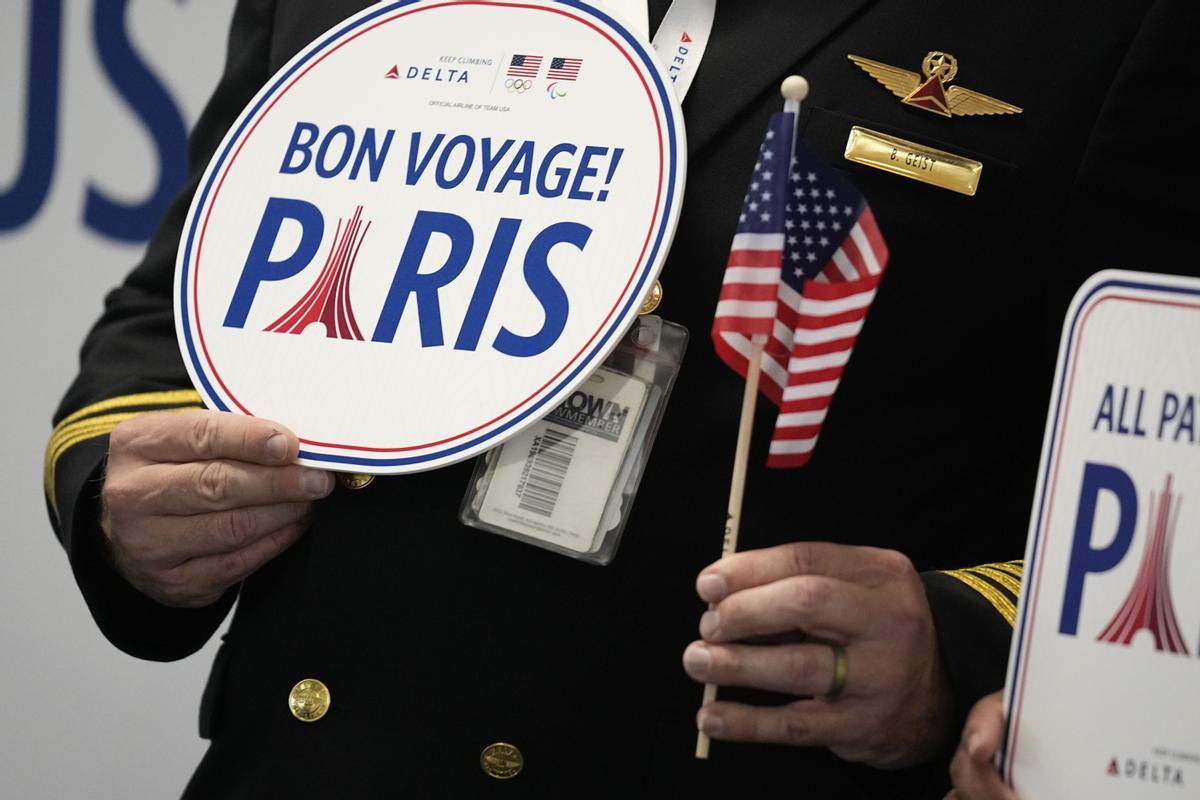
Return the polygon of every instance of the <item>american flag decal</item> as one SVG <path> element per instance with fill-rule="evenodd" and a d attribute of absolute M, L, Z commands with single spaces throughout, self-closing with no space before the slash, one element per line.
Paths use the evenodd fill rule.
<path fill-rule="evenodd" d="M 768 458 L 769 467 L 797 467 L 807 463 L 886 266 L 888 252 L 871 210 L 854 186 L 794 139 L 794 115 L 784 112 L 773 117 L 755 167 L 730 254 L 712 331 L 716 351 L 726 364 L 745 377 L 754 338 L 765 340 L 760 390 L 780 408 Z"/>
<path fill-rule="evenodd" d="M 507 72 L 507 76 L 533 79 L 537 77 L 543 60 L 543 56 L 518 54 L 512 56 Z"/>
<path fill-rule="evenodd" d="M 554 57 L 551 61 L 549 70 L 547 76 L 547 80 L 574 81 L 577 79 L 582 66 L 583 60 L 579 58 L 574 58 Z"/>

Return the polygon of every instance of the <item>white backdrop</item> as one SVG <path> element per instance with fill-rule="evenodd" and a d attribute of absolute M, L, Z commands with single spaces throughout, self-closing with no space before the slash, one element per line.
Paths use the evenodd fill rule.
<path fill-rule="evenodd" d="M 4 519 L 0 576 L 0 796 L 30 800 L 76 798 L 125 800 L 178 797 L 206 744 L 197 735 L 197 707 L 214 646 L 180 663 L 165 665 L 140 662 L 117 651 L 96 631 L 47 520 L 41 491 L 41 463 L 53 409 L 75 371 L 77 347 L 101 308 L 102 296 L 139 259 L 142 243 L 116 240 L 113 235 L 140 236 L 125 220 L 84 222 L 88 186 L 115 202 L 137 205 L 154 196 L 160 182 L 160 152 L 179 154 L 178 119 L 190 128 L 219 77 L 233 0 L 7 0 L 0 7 L 0 210 L 0 271 L 4 280 L 0 303 L 0 355 L 5 383 L 0 470 L 0 504 Z M 57 131 L 38 124 L 39 142 L 58 142 L 51 183 L 44 203 L 26 223 L 15 225 L 13 215 L 36 204 L 37 191 L 14 197 L 13 187 L 24 163 L 32 9 L 51 12 L 62 5 Z M 55 47 L 38 45 L 37 64 L 53 64 Z M 42 97 L 53 96 L 52 86 L 38 85 Z"/>

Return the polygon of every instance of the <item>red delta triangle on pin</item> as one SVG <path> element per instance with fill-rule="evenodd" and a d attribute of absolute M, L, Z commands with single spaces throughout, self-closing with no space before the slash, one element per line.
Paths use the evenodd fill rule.
<path fill-rule="evenodd" d="M 386 73 L 385 78 L 390 79 L 399 79 L 399 74 L 398 67 L 399 66 L 395 65 Z"/>
<path fill-rule="evenodd" d="M 684 32 L 682 36 L 681 41 L 685 43 L 690 43 L 694 41 L 687 32 Z"/>
<path fill-rule="evenodd" d="M 905 97 L 902 102 L 923 108 L 948 117 L 951 115 L 944 88 L 941 81 L 934 75 Z"/>
<path fill-rule="evenodd" d="M 1106 772 L 1110 775 L 1119 775 L 1119 770 L 1116 758 L 1114 757 L 1111 761 Z"/>

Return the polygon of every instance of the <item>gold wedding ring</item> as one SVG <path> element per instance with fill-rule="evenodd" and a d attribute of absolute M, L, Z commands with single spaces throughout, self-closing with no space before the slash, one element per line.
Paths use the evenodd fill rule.
<path fill-rule="evenodd" d="M 847 683 L 849 666 L 847 653 L 844 647 L 837 645 L 831 645 L 834 657 L 834 663 L 833 674 L 829 688 L 826 694 L 826 699 L 834 699 L 841 695 L 845 689 Z"/>

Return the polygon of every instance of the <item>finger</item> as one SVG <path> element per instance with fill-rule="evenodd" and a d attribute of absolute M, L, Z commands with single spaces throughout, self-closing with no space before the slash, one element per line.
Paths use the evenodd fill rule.
<path fill-rule="evenodd" d="M 796 575 L 823 575 L 853 582 L 866 582 L 887 570 L 891 563 L 905 558 L 899 553 L 875 548 L 846 546 L 820 542 L 796 542 L 775 547 L 732 554 L 703 570 L 697 580 L 697 590 L 701 598 L 707 602 L 714 603 L 733 593 L 750 587 L 768 584 Z"/>
<path fill-rule="evenodd" d="M 236 551 L 275 531 L 305 520 L 311 515 L 312 504 L 307 502 L 296 502 L 246 507 L 186 517 L 156 517 L 148 522 L 155 533 L 153 540 L 145 545 L 139 555 L 144 562 L 173 567 L 191 559 Z"/>
<path fill-rule="evenodd" d="M 810 636 L 843 643 L 867 630 L 870 624 L 870 598 L 866 589 L 847 582 L 820 576 L 796 576 L 764 586 L 757 586 L 732 594 L 701 617 L 700 636 L 708 642 L 727 642 L 797 630 L 802 630 Z"/>
<path fill-rule="evenodd" d="M 828 694 L 833 682 L 835 654 L 832 646 L 820 644 L 779 645 L 775 646 L 727 645 L 712 645 L 696 641 L 685 650 L 683 661 L 686 672 L 697 682 L 752 688 L 804 697 L 809 697 Z"/>
<path fill-rule="evenodd" d="M 299 444 L 296 435 L 281 425 L 264 419 L 236 414 L 201 410 L 141 415 L 114 429 L 110 447 L 119 450 L 128 448 L 150 461 L 180 463 L 216 459 L 228 459 L 266 465 L 277 465 L 293 461 L 297 457 Z"/>
<path fill-rule="evenodd" d="M 977 762 L 990 764 L 998 750 L 1004 727 L 1004 717 L 1002 695 L 998 692 L 982 699 L 974 706 L 967 719 L 964 729 L 962 740 L 968 755 Z"/>
<path fill-rule="evenodd" d="M 331 474 L 294 465 L 266 466 L 220 459 L 182 464 L 154 464 L 143 467 L 135 479 L 147 484 L 142 510 L 147 514 L 184 516 L 256 505 L 310 501 L 324 497 L 332 491 L 334 480 Z"/>
<path fill-rule="evenodd" d="M 951 765 L 951 776 L 962 800 L 1013 800 L 1015 794 L 1004 785 L 993 761 L 1003 734 L 1004 717 L 1002 695 L 998 692 L 981 699 L 972 709 L 968 717 L 960 744 Z"/>
<path fill-rule="evenodd" d="M 729 741 L 773 743 L 807 747 L 836 745 L 844 741 L 847 723 L 845 714 L 817 701 L 801 701 L 781 706 L 763 707 L 724 702 L 715 702 L 703 707 L 697 715 L 698 728 L 712 738 Z"/>
<path fill-rule="evenodd" d="M 242 581 L 290 547 L 301 537 L 307 528 L 306 522 L 299 522 L 271 532 L 241 548 L 230 552 L 196 558 L 183 563 L 177 569 L 185 576 L 180 580 L 191 585 L 214 587 L 218 592 Z"/>
<path fill-rule="evenodd" d="M 1017 800 L 1015 793 L 1004 784 L 998 772 L 991 762 L 981 763 L 972 758 L 963 747 L 960 747 L 951 763 L 950 774 L 959 800 Z"/>

